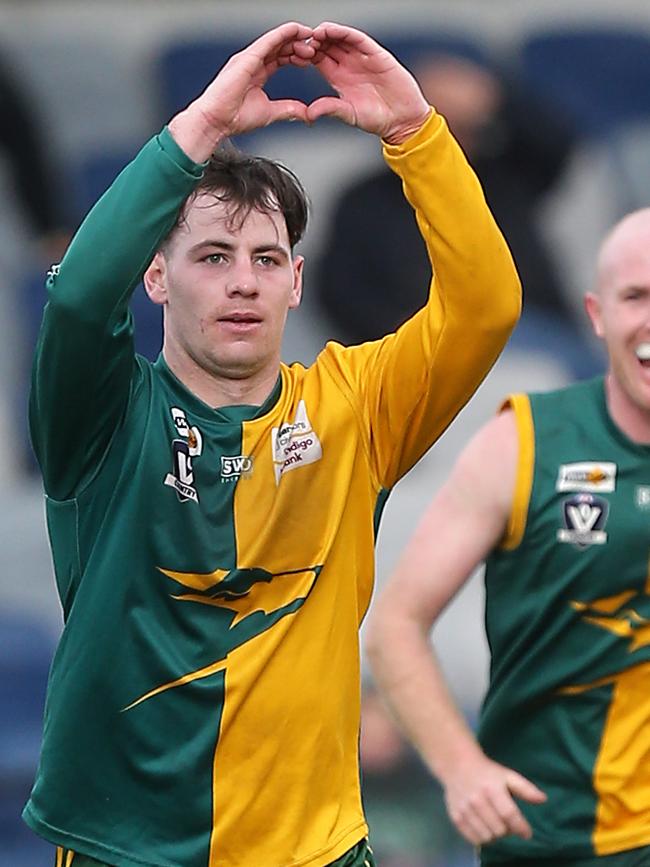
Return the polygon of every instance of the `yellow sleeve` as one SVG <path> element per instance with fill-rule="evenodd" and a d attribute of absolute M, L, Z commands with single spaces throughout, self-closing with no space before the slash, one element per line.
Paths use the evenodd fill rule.
<path fill-rule="evenodd" d="M 533 481 L 535 454 L 534 426 L 529 398 L 524 393 L 508 396 L 499 410 L 512 409 L 515 416 L 518 444 L 518 454 L 514 495 L 512 508 L 505 534 L 499 545 L 504 550 L 511 551 L 519 546 L 523 538 L 526 526 Z"/>
<path fill-rule="evenodd" d="M 404 475 L 442 433 L 478 387 L 497 358 L 517 320 L 520 308 L 520 284 L 509 250 L 487 206 L 479 183 L 441 116 L 434 113 L 417 133 L 399 146 L 384 145 L 384 157 L 391 168 L 402 178 L 405 196 L 413 208 L 432 264 L 433 275 L 427 304 L 395 333 L 376 341 L 349 348 L 329 343 L 323 357 L 341 386 L 348 389 L 358 409 L 377 486 L 389 488 Z M 391 238 L 377 238 L 378 255 Z"/>

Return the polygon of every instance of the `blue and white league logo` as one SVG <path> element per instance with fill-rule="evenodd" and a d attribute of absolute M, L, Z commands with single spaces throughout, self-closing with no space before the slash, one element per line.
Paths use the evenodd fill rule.
<path fill-rule="evenodd" d="M 601 545 L 607 542 L 607 534 L 604 530 L 609 511 L 609 504 L 607 500 L 589 493 L 580 493 L 566 499 L 562 503 L 563 528 L 557 530 L 557 541 L 574 544 L 581 549 L 585 549 L 591 545 Z"/>

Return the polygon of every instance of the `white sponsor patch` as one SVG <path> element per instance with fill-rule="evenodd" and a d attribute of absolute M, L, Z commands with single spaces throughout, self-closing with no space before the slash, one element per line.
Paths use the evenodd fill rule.
<path fill-rule="evenodd" d="M 251 476 L 253 471 L 253 457 L 245 455 L 239 455 L 235 456 L 221 456 L 221 478 L 222 482 L 229 481 L 235 481 L 241 477 L 247 478 Z"/>
<path fill-rule="evenodd" d="M 573 491 L 604 492 L 615 492 L 617 465 L 611 462 L 576 462 L 578 463 L 563 464 L 559 466 L 556 484 L 556 490 L 560 492 Z"/>
<path fill-rule="evenodd" d="M 278 428 L 272 428 L 272 448 L 275 478 L 277 486 L 285 473 L 320 460 L 322 456 L 322 448 L 318 437 L 311 427 L 304 401 L 302 399 L 298 405 L 293 423 L 284 423 Z"/>
<path fill-rule="evenodd" d="M 636 486 L 635 497 L 635 503 L 638 508 L 645 510 L 650 509 L 650 486 L 642 485 Z"/>

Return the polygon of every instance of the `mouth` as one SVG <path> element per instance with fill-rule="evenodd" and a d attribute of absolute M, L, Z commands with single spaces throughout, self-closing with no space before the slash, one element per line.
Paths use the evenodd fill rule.
<path fill-rule="evenodd" d="M 242 311 L 237 311 L 218 317 L 217 323 L 231 332 L 245 334 L 253 331 L 259 327 L 262 323 L 262 318 L 255 313 Z"/>
<path fill-rule="evenodd" d="M 635 354 L 640 365 L 646 369 L 650 369 L 650 343 L 645 342 L 638 345 L 635 350 Z"/>

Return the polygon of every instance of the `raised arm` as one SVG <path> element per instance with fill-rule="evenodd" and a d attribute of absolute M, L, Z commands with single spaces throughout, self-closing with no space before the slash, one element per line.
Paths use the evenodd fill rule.
<path fill-rule="evenodd" d="M 419 228 L 425 241 L 434 274 L 427 306 L 396 333 L 379 342 L 341 351 L 330 348 L 331 363 L 338 367 L 338 375 L 349 382 L 352 394 L 361 396 L 360 413 L 368 434 L 378 486 L 389 488 L 410 468 L 443 431 L 473 393 L 495 361 L 516 322 L 520 306 L 520 285 L 508 248 L 487 207 L 480 185 L 441 117 L 428 106 L 414 78 L 388 51 L 362 32 L 334 24 L 323 24 L 313 32 L 320 46 L 313 62 L 340 96 L 321 98 L 307 108 L 308 119 L 330 114 L 383 138 L 386 162 L 403 180 L 405 195 L 415 210 Z M 393 239 L 379 236 L 376 243 L 377 258 Z"/>
<path fill-rule="evenodd" d="M 439 615 L 484 558 L 505 536 L 511 510 L 517 469 L 518 447 L 514 416 L 510 410 L 491 420 L 465 449 L 449 479 L 432 502 L 386 586 L 371 609 L 367 631 L 367 653 L 376 678 L 401 725 L 444 788 L 449 815 L 460 832 L 473 844 L 483 844 L 509 833 L 529 838 L 531 830 L 513 799 L 518 796 L 534 803 L 545 800 L 542 792 L 516 772 L 491 760 L 484 754 L 450 694 L 431 647 L 428 634 Z"/>
<path fill-rule="evenodd" d="M 107 449 L 132 392 L 138 385 L 138 370 L 133 347 L 133 325 L 128 308 L 130 298 L 159 245 L 176 222 L 180 210 L 202 174 L 202 165 L 223 138 L 288 117 L 306 118 L 306 105 L 294 100 L 269 101 L 261 88 L 270 74 L 286 63 L 306 64 L 316 51 L 307 41 L 312 29 L 296 23 L 288 23 L 268 32 L 229 60 L 204 92 L 170 122 L 169 128 L 147 144 L 87 216 L 61 263 L 48 278 L 48 298 L 35 357 L 30 400 L 30 425 L 32 440 L 43 474 L 47 493 L 57 499 L 69 499 L 91 478 Z"/>

